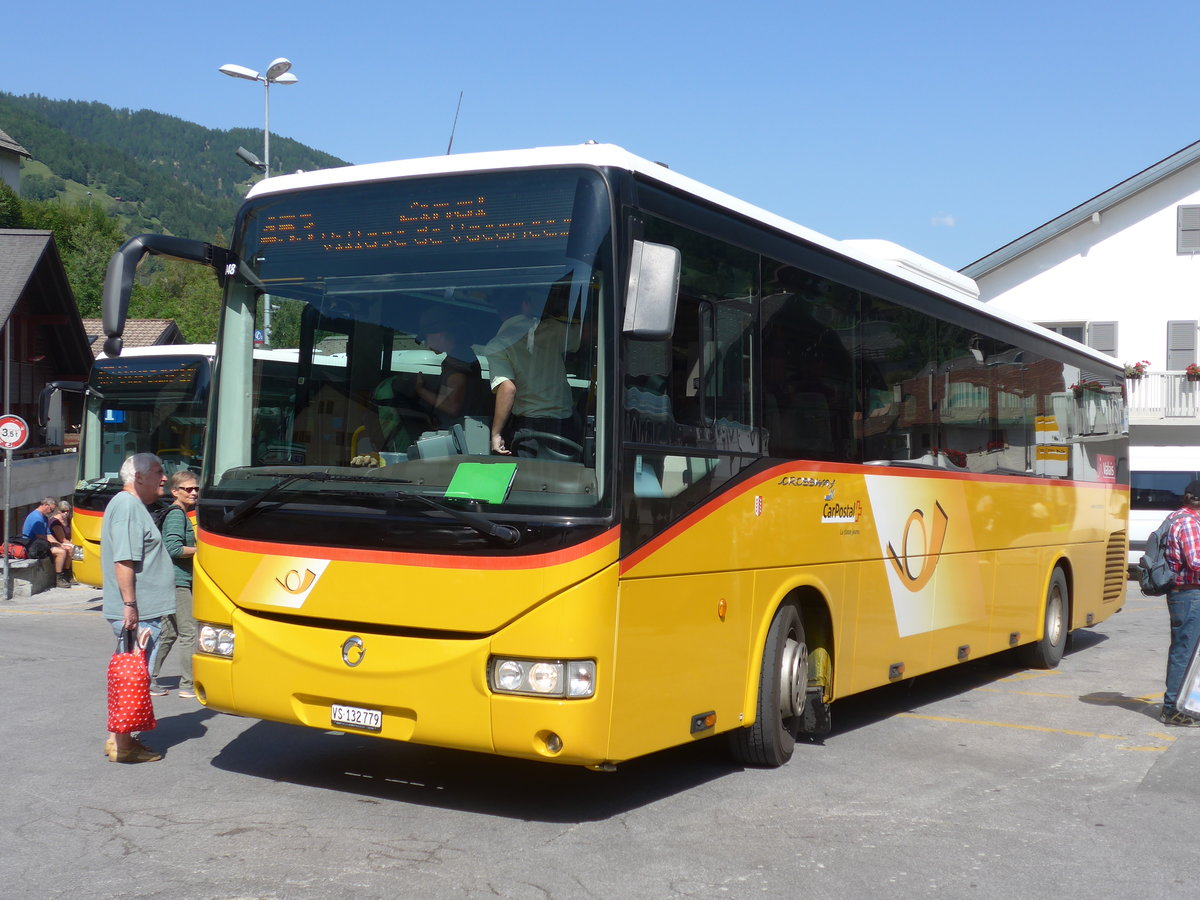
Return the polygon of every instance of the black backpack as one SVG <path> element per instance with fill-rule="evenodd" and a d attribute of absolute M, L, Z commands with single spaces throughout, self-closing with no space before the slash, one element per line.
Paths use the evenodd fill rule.
<path fill-rule="evenodd" d="M 1168 565 L 1165 556 L 1165 544 L 1177 514 L 1172 512 L 1148 537 L 1144 555 L 1140 558 L 1138 566 L 1138 578 L 1141 591 L 1148 596 L 1160 596 L 1166 594 L 1174 587 L 1175 577 Z"/>
<path fill-rule="evenodd" d="M 171 509 L 176 508 L 174 503 L 159 501 L 154 505 L 147 508 L 155 525 L 161 532 L 167 515 Z"/>

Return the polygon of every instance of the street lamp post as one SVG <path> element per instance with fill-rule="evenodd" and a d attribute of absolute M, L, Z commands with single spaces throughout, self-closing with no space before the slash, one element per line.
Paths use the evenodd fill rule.
<path fill-rule="evenodd" d="M 221 65 L 219 71 L 231 77 L 259 82 L 264 84 L 264 139 L 262 169 L 265 177 L 270 177 L 270 164 L 269 89 L 272 84 L 288 85 L 297 83 L 298 77 L 290 71 L 292 64 L 290 60 L 280 57 L 272 61 L 264 74 L 246 67 L 234 64 Z M 263 344 L 270 346 L 270 330 L 271 298 L 269 294 L 263 296 Z M 240 147 L 237 155 L 242 156 L 244 152 Z"/>
<path fill-rule="evenodd" d="M 232 64 L 220 66 L 219 71 L 231 77 L 264 83 L 264 175 L 270 177 L 270 164 L 269 145 L 270 141 L 269 120 L 269 89 L 272 84 L 288 85 L 297 83 L 298 77 L 290 71 L 292 64 L 290 60 L 280 57 L 271 62 L 264 74 L 243 66 Z"/>

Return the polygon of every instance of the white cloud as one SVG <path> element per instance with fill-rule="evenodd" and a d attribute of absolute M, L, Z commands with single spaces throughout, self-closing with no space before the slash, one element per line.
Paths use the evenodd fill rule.
<path fill-rule="evenodd" d="M 953 214 L 945 213 L 940 213 L 932 217 L 931 224 L 935 227 L 941 227 L 954 228 L 956 224 L 956 220 Z"/>

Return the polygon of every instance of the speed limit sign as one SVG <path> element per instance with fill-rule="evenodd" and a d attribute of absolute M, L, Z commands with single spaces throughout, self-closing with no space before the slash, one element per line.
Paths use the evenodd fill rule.
<path fill-rule="evenodd" d="M 24 419 L 15 415 L 7 414 L 0 417 L 0 449 L 13 450 L 18 449 L 25 444 L 29 436 L 29 428 Z"/>

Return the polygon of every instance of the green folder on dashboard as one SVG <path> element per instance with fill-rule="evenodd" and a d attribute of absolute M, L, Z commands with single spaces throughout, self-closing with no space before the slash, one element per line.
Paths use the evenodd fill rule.
<path fill-rule="evenodd" d="M 512 485 L 517 467 L 517 463 L 473 463 L 465 462 L 458 466 L 444 494 L 448 498 L 472 499 L 497 504 L 504 502 Z"/>

